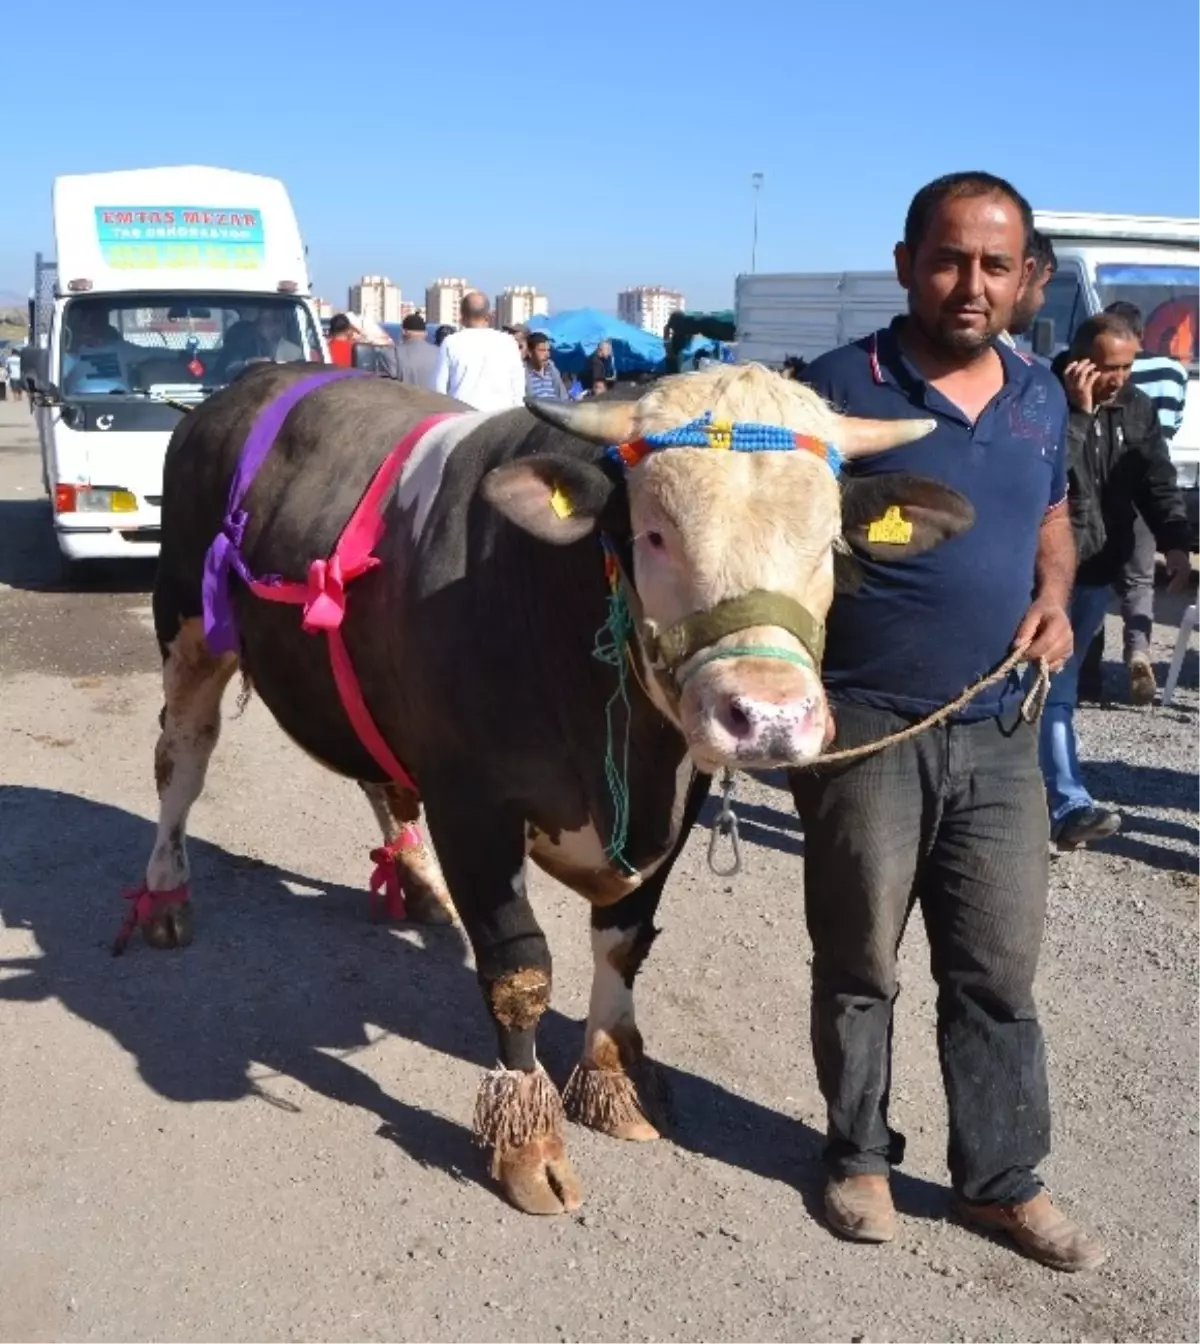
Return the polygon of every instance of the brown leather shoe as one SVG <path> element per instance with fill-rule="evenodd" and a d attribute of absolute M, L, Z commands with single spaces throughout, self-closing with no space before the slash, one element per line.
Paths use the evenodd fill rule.
<path fill-rule="evenodd" d="M 828 1179 L 824 1200 L 826 1217 L 830 1227 L 840 1235 L 850 1240 L 872 1243 L 890 1242 L 896 1235 L 896 1218 L 887 1175 L 864 1174 Z"/>
<path fill-rule="evenodd" d="M 1066 1272 L 1094 1270 L 1108 1258 L 1108 1250 L 1054 1206 L 1048 1193 L 1043 1191 L 1032 1199 L 1018 1204 L 974 1203 L 959 1199 L 958 1207 L 965 1221 L 979 1228 L 1006 1232 L 1027 1255 L 1045 1265 Z"/>

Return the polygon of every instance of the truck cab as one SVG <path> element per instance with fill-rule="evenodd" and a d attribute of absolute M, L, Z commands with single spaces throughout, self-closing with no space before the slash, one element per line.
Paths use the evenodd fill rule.
<path fill-rule="evenodd" d="M 326 350 L 314 307 L 299 228 L 282 184 L 272 179 L 208 168 L 160 168 L 59 178 L 52 191 L 57 264 L 48 280 L 46 263 L 40 263 L 30 373 L 47 492 L 51 500 L 56 539 L 66 569 L 90 561 L 156 556 L 159 549 L 163 460 L 171 433 L 181 416 L 256 360 L 324 362 Z"/>

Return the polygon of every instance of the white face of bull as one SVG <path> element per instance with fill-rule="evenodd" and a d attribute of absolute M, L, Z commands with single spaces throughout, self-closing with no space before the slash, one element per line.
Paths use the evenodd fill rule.
<path fill-rule="evenodd" d="M 661 710 L 679 725 L 698 769 L 755 768 L 802 764 L 820 755 L 831 723 L 812 639 L 771 619 L 799 605 L 816 626 L 823 624 L 834 594 L 834 546 L 843 532 L 843 491 L 824 458 L 808 450 L 743 452 L 687 447 L 655 450 L 626 473 L 627 513 L 622 520 L 633 558 L 632 579 L 640 614 L 644 683 Z M 687 423 L 709 410 L 715 419 L 776 425 L 835 444 L 847 459 L 910 441 L 930 432 L 932 421 L 865 422 L 838 416 L 812 390 L 756 365 L 723 368 L 661 381 L 638 403 L 599 399 L 572 407 L 530 402 L 530 411 L 593 443 L 625 443 Z M 589 460 L 538 454 L 498 468 L 485 483 L 485 495 L 512 520 L 547 541 L 572 542 L 592 531 L 602 513 L 611 528 L 616 485 L 596 464 L 594 450 Z M 970 507 L 955 492 L 911 476 L 875 476 L 869 480 L 870 499 L 851 511 L 859 524 L 846 530 L 850 544 L 865 541 L 868 521 L 892 503 L 909 507 L 914 536 L 894 553 L 913 554 L 970 526 Z M 656 635 L 728 608 L 729 600 L 742 597 L 764 616 L 716 634 L 672 666 L 655 665 Z"/>

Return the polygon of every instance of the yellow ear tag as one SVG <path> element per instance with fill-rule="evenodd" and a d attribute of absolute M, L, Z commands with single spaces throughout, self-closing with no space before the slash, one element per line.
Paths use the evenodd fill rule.
<path fill-rule="evenodd" d="M 556 484 L 551 491 L 549 498 L 550 507 L 560 519 L 566 519 L 573 515 L 575 510 L 572 501 L 562 488 Z"/>
<path fill-rule="evenodd" d="M 867 538 L 869 542 L 875 543 L 903 545 L 911 541 L 913 534 L 913 524 L 904 519 L 899 506 L 887 506 L 882 518 L 873 521 L 869 524 Z"/>

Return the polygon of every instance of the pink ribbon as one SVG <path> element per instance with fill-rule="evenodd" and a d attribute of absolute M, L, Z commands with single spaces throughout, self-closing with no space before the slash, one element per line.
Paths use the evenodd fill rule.
<path fill-rule="evenodd" d="M 117 957 L 125 951 L 132 936 L 138 927 L 151 922 L 159 907 L 168 903 L 182 904 L 190 900 L 188 884 L 186 882 L 176 888 L 162 891 L 151 891 L 146 884 L 123 893 L 124 899 L 131 904 L 112 947 L 112 954 Z"/>
<path fill-rule="evenodd" d="M 403 827 L 399 836 L 390 844 L 370 851 L 370 858 L 376 865 L 370 880 L 370 910 L 372 920 L 378 920 L 380 907 L 387 918 L 397 920 L 407 919 L 407 909 L 405 904 L 397 859 L 397 855 L 406 850 L 419 847 L 423 843 L 420 828 L 414 824 L 408 824 Z"/>

